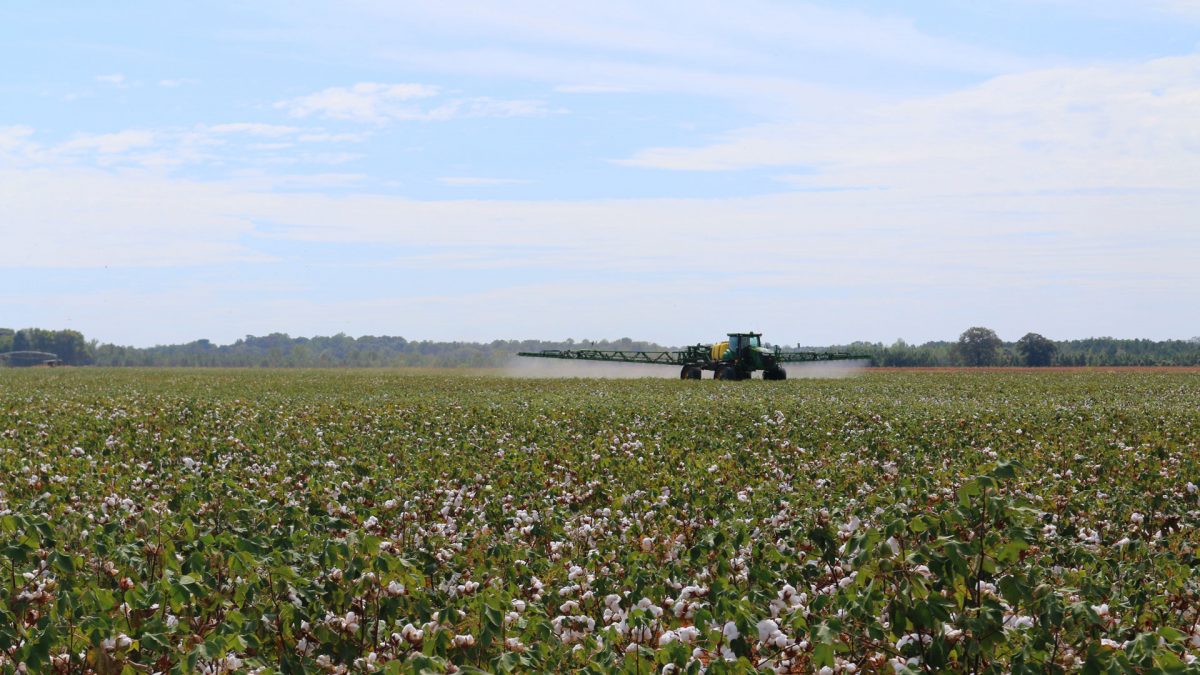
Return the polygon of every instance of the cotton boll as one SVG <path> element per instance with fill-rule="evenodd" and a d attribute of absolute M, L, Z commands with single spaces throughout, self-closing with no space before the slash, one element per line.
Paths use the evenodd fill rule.
<path fill-rule="evenodd" d="M 773 634 L 779 631 L 779 625 L 774 621 L 769 619 L 765 619 L 758 622 L 757 627 L 759 641 L 764 643 L 773 636 Z"/>

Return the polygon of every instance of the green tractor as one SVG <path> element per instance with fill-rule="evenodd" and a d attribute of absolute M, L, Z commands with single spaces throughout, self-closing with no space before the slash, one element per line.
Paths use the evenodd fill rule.
<path fill-rule="evenodd" d="M 520 352 L 519 356 L 526 357 L 674 365 L 681 367 L 680 379 L 701 379 L 704 370 L 712 371 L 716 380 L 749 380 L 755 371 L 763 371 L 763 380 L 785 380 L 788 375 L 781 364 L 804 362 L 863 359 L 868 357 L 838 352 L 784 352 L 777 347 L 770 349 L 762 346 L 761 333 L 728 333 L 728 339 L 711 345 L 697 344 L 678 351 L 650 352 L 638 351 L 588 350 L 546 350 L 539 352 Z"/>

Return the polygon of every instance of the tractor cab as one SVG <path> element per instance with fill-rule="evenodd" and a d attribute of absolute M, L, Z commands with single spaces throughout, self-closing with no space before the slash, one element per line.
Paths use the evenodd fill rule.
<path fill-rule="evenodd" d="M 743 347 L 749 347 L 754 348 L 761 347 L 761 334 L 753 333 L 732 333 L 728 335 L 728 349 L 736 353 L 740 352 Z"/>

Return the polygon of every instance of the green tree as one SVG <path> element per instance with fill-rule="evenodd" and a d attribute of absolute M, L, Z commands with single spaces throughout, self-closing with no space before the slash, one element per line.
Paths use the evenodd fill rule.
<path fill-rule="evenodd" d="M 11 348 L 12 351 L 25 351 L 33 349 L 31 342 L 29 331 L 26 329 L 16 331 L 12 339 Z"/>
<path fill-rule="evenodd" d="M 1030 332 L 1021 338 L 1017 343 L 1016 349 L 1021 355 L 1023 361 L 1026 366 L 1042 367 L 1050 365 L 1057 352 L 1057 347 L 1054 342 L 1039 334 Z"/>
<path fill-rule="evenodd" d="M 968 329 L 961 334 L 955 347 L 955 351 L 962 363 L 968 366 L 988 366 L 995 365 L 997 358 L 997 350 L 1004 344 L 993 330 L 985 327 L 973 327 Z"/>

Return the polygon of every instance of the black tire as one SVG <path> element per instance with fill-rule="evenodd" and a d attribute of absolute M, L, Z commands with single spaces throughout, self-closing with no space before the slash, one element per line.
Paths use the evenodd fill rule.
<path fill-rule="evenodd" d="M 776 368 L 764 371 L 763 376 L 763 380 L 779 381 L 786 380 L 787 375 L 785 370 L 783 368 L 777 367 Z"/>
<path fill-rule="evenodd" d="M 734 381 L 742 379 L 737 369 L 732 366 L 723 366 L 718 369 L 715 374 L 715 379 Z"/>
<path fill-rule="evenodd" d="M 682 368 L 680 378 L 687 380 L 696 380 L 701 379 L 702 370 L 695 366 L 687 365 Z"/>

